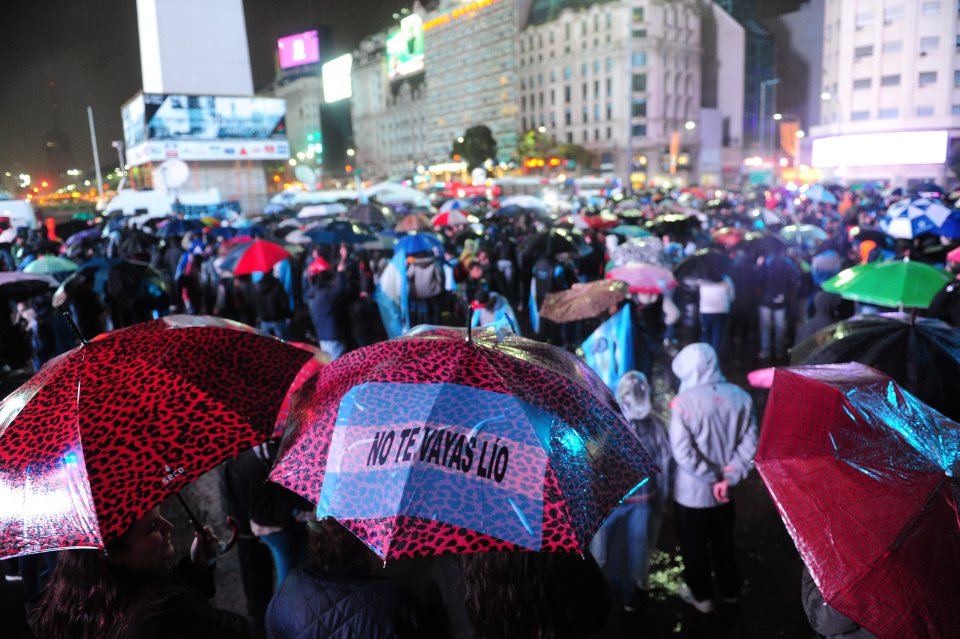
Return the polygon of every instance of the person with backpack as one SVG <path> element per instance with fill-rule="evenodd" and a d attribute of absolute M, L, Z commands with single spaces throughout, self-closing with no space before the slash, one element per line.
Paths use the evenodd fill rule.
<path fill-rule="evenodd" d="M 411 326 L 422 324 L 429 324 L 436 325 L 440 323 L 441 299 L 444 289 L 444 274 L 441 266 L 433 254 L 428 252 L 424 252 L 407 256 L 407 275 L 409 287 L 409 293 Z"/>
<path fill-rule="evenodd" d="M 759 313 L 760 348 L 759 359 L 768 361 L 772 356 L 777 360 L 785 359 L 787 352 L 787 326 L 788 309 L 793 305 L 800 281 L 799 271 L 787 257 L 774 253 L 760 258 L 757 273 L 760 284 Z M 771 331 L 773 335 L 773 352 L 771 352 Z"/>

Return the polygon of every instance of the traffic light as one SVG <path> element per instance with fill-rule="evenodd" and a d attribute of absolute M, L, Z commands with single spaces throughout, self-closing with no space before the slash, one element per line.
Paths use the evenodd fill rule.
<path fill-rule="evenodd" d="M 346 164 L 345 167 L 345 172 L 349 174 L 350 173 L 352 173 L 354 169 L 353 165 L 349 164 Z"/>

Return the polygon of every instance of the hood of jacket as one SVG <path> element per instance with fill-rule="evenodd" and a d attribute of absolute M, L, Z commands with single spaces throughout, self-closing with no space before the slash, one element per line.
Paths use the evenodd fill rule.
<path fill-rule="evenodd" d="M 836 294 L 823 291 L 819 291 L 815 296 L 814 300 L 815 312 L 817 316 L 833 320 L 843 300 L 843 298 Z"/>
<path fill-rule="evenodd" d="M 726 382 L 726 380 L 719 368 L 716 352 L 708 343 L 695 343 L 689 345 L 680 351 L 672 361 L 672 370 L 681 382 L 679 392 L 681 393 L 697 386 Z"/>
<path fill-rule="evenodd" d="M 616 388 L 616 398 L 625 418 L 630 421 L 640 421 L 649 416 L 652 410 L 648 380 L 642 372 L 631 371 L 622 376 Z"/>

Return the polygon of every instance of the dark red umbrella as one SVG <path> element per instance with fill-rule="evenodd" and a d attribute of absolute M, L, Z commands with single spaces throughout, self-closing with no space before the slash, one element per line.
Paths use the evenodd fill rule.
<path fill-rule="evenodd" d="M 596 317 L 607 311 L 627 298 L 630 286 L 625 282 L 613 280 L 601 280 L 587 283 L 576 283 L 569 289 L 547 295 L 540 311 L 540 317 L 559 323 L 575 321 Z"/>
<path fill-rule="evenodd" d="M 958 518 L 958 474 L 960 470 L 960 426 L 916 399 L 884 374 L 860 364 L 844 364 L 777 369 L 766 411 L 755 463 L 789 531 L 827 603 L 881 638 L 946 638 L 960 636 L 960 522 Z"/>
<path fill-rule="evenodd" d="M 152 507 L 222 461 L 269 438 L 288 386 L 312 354 L 237 323 L 208 317 L 171 316 L 103 335 L 49 362 L 35 377 L 0 403 L 0 558 L 58 549 L 84 547 L 103 548 L 104 541 L 116 537 Z"/>
<path fill-rule="evenodd" d="M 294 397 L 290 425 L 272 479 L 318 504 L 318 516 L 334 516 L 384 559 L 485 551 L 522 550 L 585 553 L 594 532 L 608 512 L 656 469 L 618 410 L 607 388 L 581 360 L 560 349 L 514 336 L 502 337 L 488 328 L 473 332 L 472 342 L 464 331 L 453 329 L 420 329 L 399 338 L 353 351 L 324 367 L 313 387 L 306 386 Z"/>

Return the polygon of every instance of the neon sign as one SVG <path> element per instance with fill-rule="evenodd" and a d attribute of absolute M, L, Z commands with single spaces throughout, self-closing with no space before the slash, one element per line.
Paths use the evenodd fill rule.
<path fill-rule="evenodd" d="M 424 32 L 439 26 L 444 25 L 466 16 L 471 16 L 477 11 L 500 0 L 475 0 L 455 9 L 449 13 L 437 17 L 423 23 L 422 28 Z"/>

